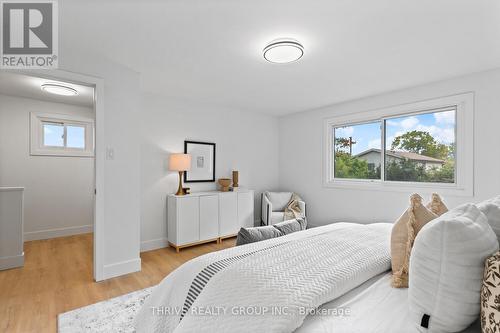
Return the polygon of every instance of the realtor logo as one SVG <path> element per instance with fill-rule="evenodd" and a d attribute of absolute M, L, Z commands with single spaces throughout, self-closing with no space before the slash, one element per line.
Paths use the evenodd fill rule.
<path fill-rule="evenodd" d="M 1 47 L 1 67 L 14 69 L 57 68 L 58 62 L 57 52 L 58 48 L 57 1 L 51 0 L 41 1 L 33 0 L 29 2 L 13 1 L 0 1 L 0 16 L 2 20 Z"/>

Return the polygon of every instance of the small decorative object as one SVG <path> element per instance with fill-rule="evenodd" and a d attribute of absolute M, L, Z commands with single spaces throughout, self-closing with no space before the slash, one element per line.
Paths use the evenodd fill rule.
<path fill-rule="evenodd" d="M 194 141 L 184 141 L 184 153 L 192 156 L 191 163 L 191 168 L 185 172 L 185 183 L 198 182 L 215 182 L 215 158 L 216 148 L 215 143 L 200 142 Z"/>
<path fill-rule="evenodd" d="M 183 187 L 183 193 L 186 194 L 190 194 L 190 188 L 188 187 Z"/>
<path fill-rule="evenodd" d="M 178 171 L 179 175 L 179 185 L 177 190 L 176 195 L 184 195 L 184 191 L 182 185 L 182 176 L 184 172 L 189 170 L 191 166 L 191 156 L 188 154 L 174 153 L 169 155 L 169 169 L 172 171 Z"/>
<path fill-rule="evenodd" d="M 239 172 L 235 170 L 236 171 L 232 171 L 233 184 L 233 188 L 235 188 L 239 186 L 238 181 L 239 183 Z"/>
<path fill-rule="evenodd" d="M 500 332 L 500 250 L 497 253 L 486 259 L 485 263 L 484 274 L 481 291 L 481 312 L 480 314 L 482 331 L 483 333 L 494 332 Z"/>
<path fill-rule="evenodd" d="M 221 190 L 222 192 L 226 192 L 229 191 L 229 187 L 231 183 L 231 179 L 227 178 L 220 178 L 218 181 L 219 185 L 221 186 Z"/>

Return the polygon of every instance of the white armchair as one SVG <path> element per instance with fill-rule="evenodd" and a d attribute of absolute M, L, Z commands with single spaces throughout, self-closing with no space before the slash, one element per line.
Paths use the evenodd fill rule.
<path fill-rule="evenodd" d="M 272 225 L 284 221 L 284 211 L 287 205 L 290 201 L 294 192 L 269 192 L 267 191 L 262 193 L 262 225 Z M 305 217 L 306 209 L 306 205 L 304 201 L 299 201 L 299 205 L 304 218 Z"/>

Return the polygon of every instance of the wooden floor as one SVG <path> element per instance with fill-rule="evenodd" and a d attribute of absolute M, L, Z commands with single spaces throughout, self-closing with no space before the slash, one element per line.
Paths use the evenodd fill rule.
<path fill-rule="evenodd" d="M 0 272 L 0 332 L 55 332 L 57 314 L 144 288 L 157 284 L 170 272 L 183 263 L 193 258 L 206 253 L 234 246 L 235 238 L 224 240 L 221 244 L 211 243 L 184 249 L 177 254 L 173 248 L 162 249 L 141 253 L 142 271 L 97 283 L 92 280 L 92 234 L 80 235 L 46 240 L 25 242 L 25 267 Z"/>

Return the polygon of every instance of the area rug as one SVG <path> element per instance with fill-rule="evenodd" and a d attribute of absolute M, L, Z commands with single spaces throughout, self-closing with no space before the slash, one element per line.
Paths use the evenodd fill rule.
<path fill-rule="evenodd" d="M 134 332 L 133 321 L 137 312 L 139 311 L 145 300 L 151 293 L 155 287 L 150 287 L 94 304 L 63 313 L 58 315 L 58 333 L 95 332 L 102 332 L 125 333 Z"/>

